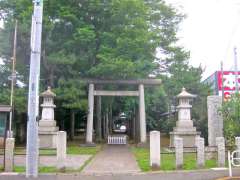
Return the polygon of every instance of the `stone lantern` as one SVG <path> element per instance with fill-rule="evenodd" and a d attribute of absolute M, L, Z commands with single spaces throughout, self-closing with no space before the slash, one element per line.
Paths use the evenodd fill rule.
<path fill-rule="evenodd" d="M 56 125 L 56 122 L 54 118 L 54 108 L 56 107 L 54 104 L 54 98 L 56 95 L 52 92 L 50 87 L 48 87 L 48 90 L 42 93 L 41 96 L 42 98 L 43 96 L 43 104 L 41 105 L 42 109 L 42 112 L 41 119 L 39 122 L 39 136 L 40 142 L 39 147 L 42 148 L 56 148 L 56 143 L 57 133 L 59 129 Z"/>
<path fill-rule="evenodd" d="M 182 92 L 176 97 L 179 99 L 179 105 L 177 106 L 178 114 L 178 119 L 176 123 L 176 127 L 174 127 L 173 132 L 170 132 L 170 146 L 173 147 L 174 147 L 174 139 L 177 137 L 183 138 L 183 146 L 186 147 L 195 147 L 195 139 L 198 135 L 199 137 L 201 133 L 196 131 L 196 127 L 193 126 L 193 122 L 191 119 L 191 109 L 192 107 L 190 103 L 191 100 L 197 96 L 195 95 L 193 95 L 187 92 L 185 88 L 182 88 Z"/>

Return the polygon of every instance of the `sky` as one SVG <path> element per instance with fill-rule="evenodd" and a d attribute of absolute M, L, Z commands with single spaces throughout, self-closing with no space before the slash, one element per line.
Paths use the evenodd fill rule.
<path fill-rule="evenodd" d="M 223 66 L 224 70 L 233 70 L 234 58 L 233 52 L 233 48 L 236 47 L 238 55 L 237 58 L 239 63 L 240 57 L 240 0 L 164 0 L 169 4 L 177 8 L 179 11 L 184 13 L 187 17 L 180 26 L 180 30 L 178 36 L 180 40 L 179 44 L 183 45 L 186 49 L 190 51 L 190 64 L 196 67 L 201 64 L 205 69 L 203 76 L 203 79 L 207 77 L 213 73 L 217 70 L 220 70 L 220 62 L 223 61 Z M 240 63 L 237 64 L 240 70 Z"/>

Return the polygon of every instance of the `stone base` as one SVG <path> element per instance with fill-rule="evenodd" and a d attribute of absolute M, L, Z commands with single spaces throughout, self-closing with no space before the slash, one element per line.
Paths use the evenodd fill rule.
<path fill-rule="evenodd" d="M 189 147 L 193 148 L 191 147 L 195 147 L 195 139 L 198 135 L 199 137 L 201 133 L 196 131 L 190 132 L 180 132 L 172 131 L 174 132 L 170 132 L 170 147 L 174 147 L 174 139 L 177 137 L 179 137 L 183 139 L 183 147 L 187 148 Z"/>
<path fill-rule="evenodd" d="M 56 148 L 57 136 L 57 131 L 53 132 L 48 131 L 50 132 L 44 131 L 45 132 L 39 131 L 39 148 L 48 148 L 53 149 L 51 148 Z"/>

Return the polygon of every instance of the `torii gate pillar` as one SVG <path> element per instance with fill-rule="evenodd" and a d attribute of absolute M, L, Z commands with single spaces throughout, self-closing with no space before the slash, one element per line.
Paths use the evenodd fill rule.
<path fill-rule="evenodd" d="M 93 121 L 94 105 L 94 84 L 89 84 L 89 88 L 88 101 L 88 111 L 87 124 L 86 139 L 86 143 L 88 144 L 92 144 L 93 142 Z"/>
<path fill-rule="evenodd" d="M 144 89 L 144 85 L 143 84 L 139 84 L 139 112 L 140 128 L 140 143 L 145 143 L 146 141 L 146 120 L 145 105 Z"/>

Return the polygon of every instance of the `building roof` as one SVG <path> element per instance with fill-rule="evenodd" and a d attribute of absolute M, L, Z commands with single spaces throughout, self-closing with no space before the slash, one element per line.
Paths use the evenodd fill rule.
<path fill-rule="evenodd" d="M 10 112 L 11 110 L 11 106 L 7 105 L 0 105 L 0 112 Z"/>

